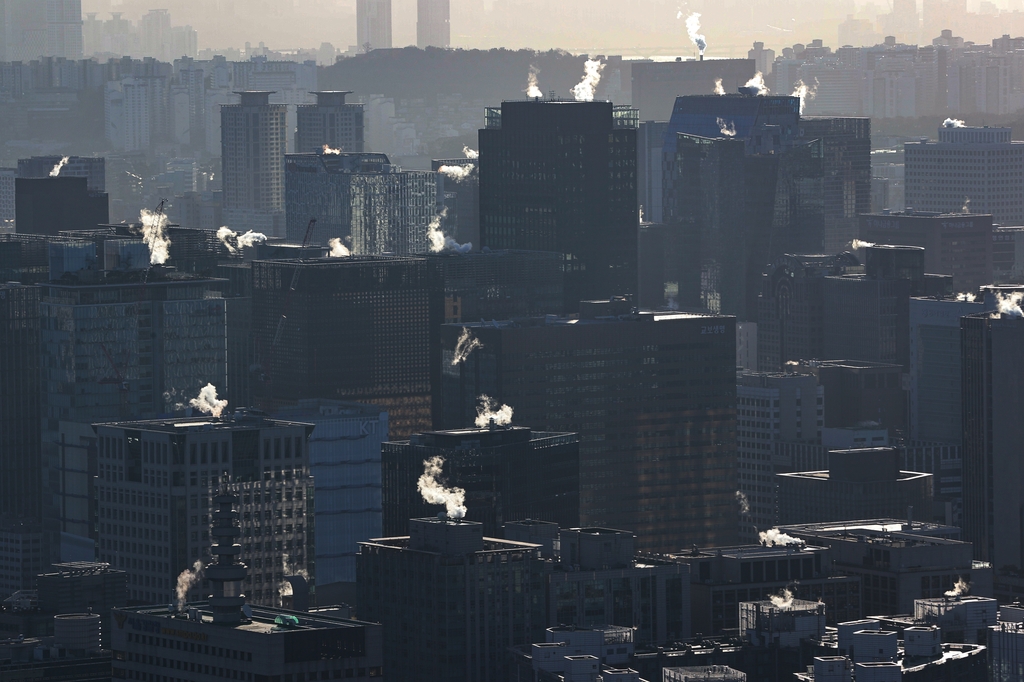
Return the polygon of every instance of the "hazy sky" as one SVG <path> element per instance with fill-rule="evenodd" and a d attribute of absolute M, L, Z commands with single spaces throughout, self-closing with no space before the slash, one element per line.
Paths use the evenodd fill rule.
<path fill-rule="evenodd" d="M 708 57 L 741 56 L 756 39 L 775 49 L 818 38 L 837 48 L 837 25 L 851 14 L 870 20 L 889 10 L 890 0 L 452 0 L 452 34 L 454 47 L 564 48 L 576 52 L 597 52 L 632 55 L 691 54 L 692 47 L 678 13 L 702 12 L 702 31 L 709 41 Z M 153 7 L 170 9 L 174 25 L 190 24 L 198 30 L 200 47 L 242 47 L 247 41 L 255 45 L 262 41 L 274 49 L 317 47 L 326 41 L 343 50 L 355 43 L 355 0 L 83 0 L 83 11 L 107 16 L 110 11 L 120 11 L 133 21 Z M 416 0 L 392 0 L 395 46 L 415 44 Z M 994 0 L 997 7 L 1022 9 L 1024 0 Z M 968 10 L 976 10 L 982 0 L 968 0 Z M 968 37 L 988 42 L 994 36 Z"/>

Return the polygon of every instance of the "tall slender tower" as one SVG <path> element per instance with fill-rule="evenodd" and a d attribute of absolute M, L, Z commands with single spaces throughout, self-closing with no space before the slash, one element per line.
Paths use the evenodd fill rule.
<path fill-rule="evenodd" d="M 270 91 L 244 91 L 237 93 L 241 98 L 240 104 L 221 106 L 223 191 L 224 195 L 224 220 L 235 229 L 249 229 L 272 236 L 284 236 L 284 158 L 286 151 L 286 122 L 287 104 L 270 104 Z"/>
<path fill-rule="evenodd" d="M 240 623 L 242 617 L 241 608 L 245 603 L 246 597 L 242 592 L 242 584 L 247 574 L 246 566 L 237 561 L 242 549 L 237 540 L 242 535 L 238 522 L 239 514 L 233 508 L 239 498 L 223 486 L 220 493 L 214 497 L 214 503 L 219 507 L 212 513 L 213 523 L 211 535 L 216 542 L 212 550 L 217 562 L 206 568 L 206 576 L 212 585 L 212 594 L 208 600 L 212 610 L 214 623 L 233 625 Z"/>
<path fill-rule="evenodd" d="M 360 50 L 368 52 L 374 49 L 390 49 L 392 45 L 392 7 L 391 0 L 357 0 L 357 42 Z"/>
<path fill-rule="evenodd" d="M 450 25 L 450 0 L 418 0 L 417 43 L 419 48 L 434 47 L 450 47 L 451 42 Z"/>

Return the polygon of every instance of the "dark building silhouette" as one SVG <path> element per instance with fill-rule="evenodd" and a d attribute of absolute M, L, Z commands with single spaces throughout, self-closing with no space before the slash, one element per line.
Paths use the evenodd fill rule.
<path fill-rule="evenodd" d="M 637 285 L 636 239 L 638 214 L 636 165 L 637 125 L 636 110 L 603 102 L 536 101 L 505 101 L 500 108 L 487 109 L 486 128 L 480 131 L 480 212 L 481 246 L 493 249 L 525 249 L 563 253 L 566 278 L 565 289 L 566 310 L 575 310 L 580 301 L 634 293 Z"/>
<path fill-rule="evenodd" d="M 287 148 L 286 105 L 269 103 L 271 92 L 257 91 L 240 92 L 240 104 L 221 105 L 221 146 L 223 197 L 223 218 L 232 227 L 243 227 L 272 236 L 282 236 L 284 232 L 284 156 Z"/>
<path fill-rule="evenodd" d="M 325 147 L 345 153 L 360 153 L 364 151 L 364 107 L 360 103 L 346 103 L 346 97 L 352 92 L 342 91 L 322 91 L 313 93 L 317 99 L 317 104 L 297 106 L 297 126 L 295 144 L 295 153 L 313 153 L 322 152 Z"/>
<path fill-rule="evenodd" d="M 757 338 L 758 368 L 762 371 L 780 371 L 787 362 L 824 357 L 824 282 L 826 277 L 864 271 L 852 253 L 845 252 L 833 256 L 815 255 L 782 255 L 762 275 L 761 291 L 758 298 L 758 315 Z"/>
<path fill-rule="evenodd" d="M 38 520 L 41 514 L 42 468 L 40 435 L 41 427 L 40 338 L 39 289 L 15 284 L 0 285 L 0 514 Z"/>
<path fill-rule="evenodd" d="M 480 396 L 487 396 L 514 409 L 513 423 L 545 431 L 579 433 L 581 440 L 581 514 L 583 524 L 618 528 L 636 533 L 640 550 L 677 551 L 686 546 L 735 543 L 737 530 L 735 410 L 736 406 L 735 319 L 702 314 L 633 312 L 631 301 L 581 302 L 579 318 L 542 318 L 445 326 L 442 330 L 441 420 L 444 428 L 464 428 L 476 421 Z M 482 345 L 463 359 L 456 352 L 466 331 Z"/>
<path fill-rule="evenodd" d="M 1024 421 L 1020 417 L 1022 407 L 1020 388 L 1024 383 L 1024 357 L 1020 352 L 1024 339 L 1024 320 L 1017 309 L 1012 312 L 986 312 L 967 316 L 961 319 L 962 374 L 964 539 L 973 543 L 976 558 L 991 563 L 999 573 L 1006 567 L 1018 572 L 1024 565 L 1024 524 L 1018 511 L 1024 504 L 1024 484 L 1022 480 L 1021 444 L 1024 440 Z"/>
<path fill-rule="evenodd" d="M 885 428 L 901 430 L 906 426 L 907 392 L 902 380 L 904 369 L 901 365 L 848 360 L 829 360 L 794 363 L 786 369 L 798 373 L 814 374 L 824 390 L 824 428 L 856 427 L 869 422 L 876 423 Z"/>
<path fill-rule="evenodd" d="M 55 235 L 64 230 L 90 229 L 109 223 L 108 195 L 103 192 L 93 191 L 88 188 L 88 179 L 84 177 L 20 178 L 15 179 L 16 207 L 16 228 L 19 233 L 47 235 Z"/>
<path fill-rule="evenodd" d="M 255 389 L 258 401 L 269 407 L 306 399 L 358 400 L 388 409 L 391 436 L 398 439 L 433 428 L 431 390 L 439 379 L 441 358 L 438 333 L 444 317 L 444 289 L 439 270 L 425 258 L 375 257 L 355 257 L 283 261 L 253 261 L 253 332 L 259 377 Z"/>
<path fill-rule="evenodd" d="M 639 228 L 638 241 L 638 258 L 639 268 L 638 301 L 642 308 L 656 309 L 663 308 L 677 309 L 681 304 L 689 307 L 700 306 L 694 295 L 682 300 L 680 295 L 700 291 L 701 272 L 698 245 L 699 241 L 692 224 L 675 222 L 670 224 L 642 222 Z"/>
<path fill-rule="evenodd" d="M 112 626 L 111 609 L 127 605 L 128 601 L 127 581 L 129 577 L 125 571 L 111 568 L 108 563 L 78 563 L 56 564 L 37 578 L 37 589 L 39 597 L 39 607 L 41 611 L 54 614 L 94 613 L 102 617 L 103 623 L 101 642 L 109 648 Z"/>
<path fill-rule="evenodd" d="M 383 532 L 385 536 L 401 535 L 410 518 L 428 517 L 444 509 L 426 503 L 417 489 L 417 481 L 424 472 L 424 462 L 435 457 L 442 457 L 445 484 L 466 490 L 467 520 L 482 522 L 486 536 L 498 536 L 506 522 L 537 519 L 556 523 L 563 527 L 579 526 L 579 439 L 577 435 L 535 432 L 523 427 L 497 427 L 415 434 L 407 441 L 384 443 L 382 447 L 383 493 Z"/>
<path fill-rule="evenodd" d="M 105 157 L 91 157 L 69 156 L 67 162 L 62 164 L 63 156 L 37 156 L 18 160 L 17 177 L 24 178 L 48 178 L 55 169 L 60 166 L 58 177 L 87 177 L 89 191 L 100 192 L 106 191 L 105 168 Z"/>

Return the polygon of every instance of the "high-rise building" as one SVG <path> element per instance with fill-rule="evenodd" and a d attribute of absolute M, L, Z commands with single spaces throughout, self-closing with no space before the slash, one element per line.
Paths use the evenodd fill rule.
<path fill-rule="evenodd" d="M 782 255 L 762 275 L 761 289 L 758 300 L 757 346 L 758 368 L 762 371 L 781 371 L 787 362 L 819 358 L 824 358 L 824 283 L 826 277 L 862 272 L 863 268 L 855 256 L 845 252 L 834 256 L 806 255 Z"/>
<path fill-rule="evenodd" d="M 436 173 L 424 171 L 406 171 L 392 164 L 386 155 L 377 153 L 335 154 L 321 150 L 315 153 L 286 155 L 285 167 L 286 236 L 290 241 L 302 243 L 311 218 L 318 220 L 312 242 L 325 246 L 333 239 L 341 239 L 357 255 L 377 255 L 385 253 L 405 255 L 429 252 L 429 226 L 438 213 L 436 202 L 437 178 Z"/>
<path fill-rule="evenodd" d="M 388 440 L 388 414 L 377 406 L 328 400 L 304 400 L 275 412 L 275 417 L 316 425 L 309 439 L 310 472 L 315 480 L 315 504 L 317 539 L 315 552 L 318 595 L 323 593 L 325 587 L 337 583 L 355 583 L 358 542 L 382 535 L 382 496 L 381 445 Z"/>
<path fill-rule="evenodd" d="M 484 537 L 482 524 L 433 518 L 409 520 L 409 536 L 363 541 L 357 561 L 360 617 L 383 625 L 384 668 L 396 679 L 416 679 L 428 682 L 507 679 L 507 648 L 532 642 L 531 636 L 544 628 L 543 600 L 537 598 L 544 568 L 539 545 Z"/>
<path fill-rule="evenodd" d="M 921 509 L 931 508 L 933 475 L 925 473 L 900 471 L 900 452 L 893 448 L 871 448 L 850 450 L 835 450 L 828 454 L 829 470 L 783 473 L 776 476 L 780 525 L 802 524 L 827 521 L 842 521 L 872 518 L 897 518 L 911 506 Z"/>
<path fill-rule="evenodd" d="M 486 128 L 480 131 L 480 225 L 482 246 L 492 249 L 520 249 L 558 252 L 564 255 L 566 310 L 575 310 L 580 300 L 598 300 L 637 291 L 637 188 L 636 171 L 637 111 L 607 102 L 504 101 L 500 108 L 487 109 Z M 522 167 L 533 169 L 523 174 Z"/>
<path fill-rule="evenodd" d="M 18 160 L 17 177 L 24 178 L 47 178 L 59 166 L 59 177 L 87 177 L 87 189 L 91 192 L 102 192 L 106 191 L 105 168 L 105 157 L 95 157 L 69 156 L 65 164 L 62 156 L 36 156 Z"/>
<path fill-rule="evenodd" d="M 431 165 L 432 170 L 439 173 L 438 178 L 440 185 L 438 191 L 438 200 L 443 199 L 448 212 L 444 223 L 453 225 L 452 236 L 459 244 L 470 243 L 479 248 L 480 243 L 480 193 L 479 176 L 476 159 L 462 158 L 453 159 L 433 159 Z"/>
<path fill-rule="evenodd" d="M 417 46 L 422 49 L 429 47 L 435 47 L 446 48 L 451 46 L 450 7 L 450 0 L 417 0 Z"/>
<path fill-rule="evenodd" d="M 1024 161 L 1024 142 L 1011 141 L 1011 128 L 943 127 L 938 130 L 939 141 L 909 142 L 905 144 L 906 206 L 919 211 L 929 211 L 943 214 L 964 213 L 991 214 L 994 222 L 1005 225 L 1024 225 L 1024 196 L 1021 177 L 1013 171 Z"/>
<path fill-rule="evenodd" d="M 449 486 L 461 487 L 465 492 L 466 519 L 482 523 L 484 533 L 489 536 L 500 535 L 505 522 L 533 519 L 556 523 L 565 528 L 579 526 L 579 438 L 575 434 L 534 432 L 524 427 L 492 427 L 415 434 L 407 441 L 384 443 L 382 450 L 384 536 L 399 536 L 410 518 L 426 517 L 438 513 L 439 507 L 425 502 L 416 484 L 424 472 L 426 462 L 436 457 L 443 458 L 443 475 Z"/>
<path fill-rule="evenodd" d="M 910 338 L 910 400 L 909 429 L 911 440 L 960 445 L 962 432 L 961 388 L 962 366 L 960 321 L 962 317 L 982 312 L 985 308 L 983 303 L 949 298 L 948 299 L 922 298 L 910 298 L 909 320 Z"/>
<path fill-rule="evenodd" d="M 45 55 L 70 60 L 80 60 L 83 56 L 83 28 L 81 0 L 45 0 L 46 14 L 47 47 Z"/>
<path fill-rule="evenodd" d="M 41 517 L 42 467 L 40 447 L 40 332 L 39 289 L 15 284 L 0 285 L 0 515 L 27 518 L 39 521 Z"/>
<path fill-rule="evenodd" d="M 1024 341 L 1024 318 L 1012 313 L 984 312 L 961 318 L 962 377 L 964 537 L 974 544 L 976 558 L 989 562 L 998 569 L 1024 566 L 1024 525 L 1019 514 L 1010 512 L 1021 507 L 1024 488 L 1018 482 L 1021 468 L 1019 443 L 1024 436 L 1024 424 L 1015 417 L 1020 408 L 1019 386 L 1024 377 L 1024 361 L 1017 350 Z"/>
<path fill-rule="evenodd" d="M 228 417 L 193 416 L 189 418 L 96 424 L 98 472 L 95 492 L 98 503 L 98 543 L 100 560 L 129 573 L 129 598 L 138 603 L 169 603 L 174 601 L 177 577 L 196 563 L 210 564 L 210 515 L 219 511 L 212 497 L 222 485 L 239 497 L 243 539 L 238 555 L 252 570 L 244 582 L 245 594 L 255 603 L 280 606 L 280 593 L 287 577 L 304 573 L 315 579 L 314 487 L 309 472 L 307 439 L 313 427 L 308 424 L 273 420 L 257 414 L 240 411 Z M 189 587 L 189 598 L 196 598 L 207 585 L 198 583 Z"/>
<path fill-rule="evenodd" d="M 6 598 L 19 591 L 36 589 L 36 578 L 50 562 L 46 550 L 41 524 L 34 520 L 0 517 L 0 596 Z"/>
<path fill-rule="evenodd" d="M 667 121 L 657 121 L 641 120 L 638 130 L 638 192 L 640 208 L 643 212 L 641 222 L 661 223 L 663 219 L 662 213 L 663 207 L 662 195 L 663 191 L 663 164 L 662 151 L 665 141 L 665 134 L 668 125 Z"/>
<path fill-rule="evenodd" d="M 19 61 L 27 63 L 45 56 L 79 61 L 83 56 L 83 25 L 81 7 L 81 0 L 6 0 L 0 13 L 0 60 L 7 62 Z"/>
<path fill-rule="evenodd" d="M 380 406 L 389 412 L 390 437 L 397 439 L 433 429 L 432 387 L 439 382 L 441 357 L 438 332 L 444 317 L 444 291 L 438 269 L 424 258 L 374 257 L 352 257 L 309 260 L 253 261 L 253 332 L 260 377 L 255 389 L 261 402 L 270 408 L 303 399 L 355 400 Z"/>
<path fill-rule="evenodd" d="M 635 533 L 641 550 L 669 552 L 694 545 L 734 544 L 737 530 L 735 404 L 735 321 L 731 318 L 701 314 L 634 312 L 632 301 L 582 302 L 579 318 L 543 318 L 446 326 L 442 329 L 441 422 L 444 428 L 465 428 L 476 422 L 481 395 L 514 409 L 513 422 L 543 431 L 580 434 L 580 470 L 581 518 L 583 525 L 619 528 Z M 482 346 L 456 356 L 476 339 Z M 468 330 L 468 340 L 458 343 Z"/>
<path fill-rule="evenodd" d="M 903 380 L 905 369 L 902 365 L 848 360 L 827 360 L 823 361 L 803 361 L 789 365 L 788 371 L 813 374 L 824 389 L 825 408 L 824 413 L 824 429 L 858 428 L 869 422 L 876 428 L 901 431 L 906 425 L 907 392 Z"/>
<path fill-rule="evenodd" d="M 859 238 L 864 241 L 924 248 L 924 270 L 928 273 L 952 276 L 954 290 L 958 292 L 976 292 L 978 288 L 993 283 L 993 243 L 995 235 L 990 214 L 940 214 L 909 210 L 903 213 L 860 214 Z"/>
<path fill-rule="evenodd" d="M 108 194 L 89 190 L 87 177 L 20 178 L 15 179 L 16 205 L 16 223 L 18 232 L 28 234 L 57 235 L 59 231 L 91 229 L 109 222 Z"/>
<path fill-rule="evenodd" d="M 42 612 L 56 614 L 94 613 L 102 617 L 101 643 L 109 649 L 110 635 L 113 626 L 110 609 L 127 605 L 128 601 L 127 583 L 128 579 L 126 571 L 111 568 L 107 563 L 82 562 L 78 563 L 55 564 L 37 577 L 37 590 L 39 597 L 39 608 Z"/>
<path fill-rule="evenodd" d="M 775 464 L 777 460 L 775 449 L 777 441 L 812 443 L 820 442 L 824 419 L 824 390 L 814 376 L 800 374 L 744 373 L 737 376 L 737 415 L 738 491 L 744 496 L 741 508 L 739 533 L 741 542 L 758 542 L 758 532 L 768 530 L 776 524 L 775 474 L 780 473 Z"/>
<path fill-rule="evenodd" d="M 352 93 L 348 91 L 321 91 L 313 93 L 317 99 L 317 104 L 297 105 L 297 126 L 295 144 L 295 152 L 300 154 L 322 152 L 325 147 L 345 153 L 362 153 L 364 149 L 364 105 L 357 103 L 346 103 L 346 96 Z"/>
<path fill-rule="evenodd" d="M 222 178 L 224 197 L 224 219 L 234 230 L 249 229 L 272 236 L 284 236 L 284 159 L 287 148 L 288 136 L 286 126 L 287 104 L 270 104 L 270 91 L 242 91 L 240 104 L 221 105 L 221 144 Z"/>
<path fill-rule="evenodd" d="M 357 37 L 357 44 L 360 51 L 368 52 L 375 49 L 390 49 L 392 45 L 392 0 L 357 0 L 356 5 Z"/>
<path fill-rule="evenodd" d="M 687 95 L 710 95 L 716 92 L 716 82 L 720 79 L 723 90 L 728 93 L 734 93 L 754 76 L 758 68 L 754 59 L 710 59 L 672 62 L 645 61 L 633 63 L 631 74 L 632 100 L 643 121 L 668 121 L 672 113 L 676 97 Z"/>

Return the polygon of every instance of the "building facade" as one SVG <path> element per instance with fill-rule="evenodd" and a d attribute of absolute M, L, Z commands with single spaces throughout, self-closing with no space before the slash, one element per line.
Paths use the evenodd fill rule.
<path fill-rule="evenodd" d="M 376 49 L 390 49 L 392 45 L 392 0 L 357 0 L 356 7 L 357 35 L 357 43 L 360 51 L 367 52 Z"/>
<path fill-rule="evenodd" d="M 429 47 L 435 47 L 446 48 L 451 46 L 450 7 L 450 0 L 417 0 L 417 46 L 422 49 Z"/>
<path fill-rule="evenodd" d="M 345 153 L 362 153 L 364 149 L 364 104 L 346 103 L 346 96 L 352 93 L 345 91 L 323 91 L 313 93 L 317 99 L 316 105 L 297 105 L 297 124 L 295 144 L 295 153 L 301 154 L 323 152 L 325 147 Z"/>
<path fill-rule="evenodd" d="M 87 178 L 79 177 L 48 177 L 39 179 L 18 177 L 15 181 L 15 223 L 22 234 L 57 235 L 59 231 L 72 230 L 94 229 L 109 222 L 109 199 L 106 193 L 89 190 Z"/>

